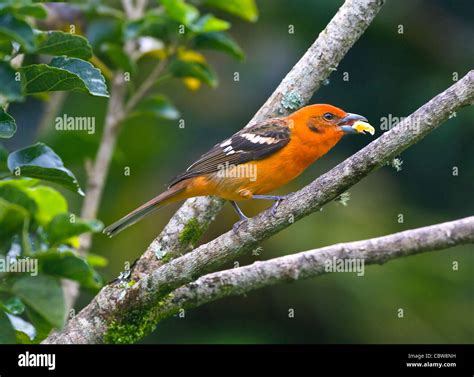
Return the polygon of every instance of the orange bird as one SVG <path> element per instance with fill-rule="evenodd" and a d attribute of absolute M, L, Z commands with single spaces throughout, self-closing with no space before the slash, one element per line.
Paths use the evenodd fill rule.
<path fill-rule="evenodd" d="M 104 233 L 111 237 L 155 210 L 171 203 L 193 197 L 214 195 L 230 201 L 240 218 L 234 227 L 247 218 L 238 207 L 236 201 L 248 199 L 257 199 L 274 200 L 273 212 L 285 196 L 266 195 L 300 175 L 304 170 L 334 147 L 345 134 L 355 134 L 367 132 L 373 135 L 375 131 L 363 116 L 352 114 L 334 106 L 325 104 L 314 104 L 302 108 L 286 117 L 268 119 L 245 128 L 212 148 L 203 155 L 184 172 L 173 179 L 167 190 L 108 227 L 104 229 Z"/>

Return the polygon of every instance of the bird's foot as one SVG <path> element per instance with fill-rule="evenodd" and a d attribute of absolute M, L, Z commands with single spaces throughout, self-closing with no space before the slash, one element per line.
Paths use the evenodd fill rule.
<path fill-rule="evenodd" d="M 237 232 L 240 227 L 248 218 L 243 218 L 241 219 L 235 223 L 234 224 L 232 228 L 234 232 Z"/>
<path fill-rule="evenodd" d="M 252 199 L 274 200 L 275 201 L 274 205 L 271 208 L 271 214 L 274 216 L 278 207 L 282 201 L 286 199 L 290 194 L 286 194 L 288 195 L 254 195 L 253 194 Z"/>
<path fill-rule="evenodd" d="M 271 208 L 271 215 L 274 216 L 276 215 L 276 211 L 282 201 L 286 199 L 288 196 L 289 195 L 286 195 L 278 197 L 275 202 Z"/>
<path fill-rule="evenodd" d="M 240 226 L 244 221 L 248 220 L 248 217 L 243 213 L 239 207 L 234 201 L 230 201 L 231 204 L 233 208 L 234 208 L 240 219 L 240 220 L 236 222 L 233 226 L 233 231 L 236 232 Z"/>

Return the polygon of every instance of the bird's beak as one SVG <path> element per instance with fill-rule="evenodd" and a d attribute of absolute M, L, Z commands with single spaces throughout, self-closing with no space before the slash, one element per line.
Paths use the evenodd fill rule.
<path fill-rule="evenodd" d="M 343 132 L 347 134 L 358 134 L 367 132 L 374 136 L 375 132 L 374 127 L 369 124 L 366 118 L 360 115 L 348 113 L 345 117 L 341 119 L 338 125 Z"/>

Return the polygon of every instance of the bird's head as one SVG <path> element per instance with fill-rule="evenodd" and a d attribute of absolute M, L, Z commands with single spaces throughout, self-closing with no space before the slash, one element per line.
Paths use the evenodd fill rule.
<path fill-rule="evenodd" d="M 317 137 L 318 139 L 325 138 L 338 140 L 346 134 L 360 134 L 369 133 L 374 136 L 375 130 L 368 122 L 366 118 L 360 115 L 349 113 L 337 107 L 326 104 L 314 104 L 302 108 L 289 116 L 289 118 L 295 120 L 294 124 L 298 126 L 298 131 L 308 135 L 309 138 Z"/>

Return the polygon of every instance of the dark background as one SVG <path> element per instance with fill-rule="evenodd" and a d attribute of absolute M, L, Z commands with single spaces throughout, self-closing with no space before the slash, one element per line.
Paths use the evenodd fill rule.
<path fill-rule="evenodd" d="M 400 259 L 381 266 L 367 266 L 363 278 L 350 273 L 337 273 L 291 284 L 271 287 L 239 297 L 225 299 L 185 313 L 185 318 L 171 318 L 159 324 L 158 329 L 143 341 L 149 343 L 471 343 L 474 339 L 474 303 L 473 246 L 463 246 L 444 251 Z M 159 124 L 151 118 L 140 117 L 128 122 L 122 130 L 98 216 L 107 225 L 162 191 L 168 180 L 185 169 L 199 155 L 246 124 L 337 11 L 343 1 L 285 0 L 260 0 L 260 20 L 253 25 L 233 19 L 232 34 L 247 53 L 246 61 L 238 62 L 219 54 L 206 53 L 221 82 L 217 89 L 202 88 L 197 92 L 188 91 L 177 80 L 163 87 L 181 111 L 187 125 L 183 130 L 174 122 Z M 331 76 L 329 84 L 318 90 L 311 103 L 332 103 L 348 111 L 365 115 L 380 133 L 381 117 L 405 117 L 453 83 L 454 72 L 461 78 L 472 66 L 474 54 L 473 1 L 387 1 L 377 18 Z M 325 206 L 323 211 L 302 220 L 263 243 L 262 255 L 238 259 L 240 265 L 336 243 L 373 237 L 472 215 L 474 183 L 474 109 L 467 107 L 419 143 L 402 154 L 403 170 L 399 172 L 387 165 L 350 189 L 351 197 L 347 208 L 335 202 Z M 96 116 L 97 134 L 55 131 L 53 126 L 40 132 L 37 128 L 43 105 L 37 99 L 11 109 L 19 126 L 17 135 L 8 145 L 12 150 L 42 140 L 52 147 L 85 186 L 84 160 L 94 156 L 101 133 L 106 100 L 75 94 L 69 96 L 60 114 Z M 166 208 L 111 240 L 102 235 L 95 236 L 92 252 L 106 256 L 110 262 L 103 272 L 109 281 L 122 270 L 125 262 L 135 260 L 159 232 L 176 209 L 177 205 Z M 337 147 L 281 192 L 297 190 L 368 143 L 371 136 L 344 139 Z M 228 204 L 201 240 L 205 243 L 230 229 L 237 218 Z M 252 202 L 242 206 L 247 213 L 255 214 L 269 204 Z M 80 213 L 81 199 L 65 191 L 73 212 Z M 93 296 L 85 291 L 78 305 L 83 307 Z M 127 165 L 132 170 L 129 178 L 122 173 Z M 240 82 L 233 81 L 234 72 L 240 72 Z M 398 308 L 404 309 L 404 319 L 397 316 Z M 288 34 L 288 25 L 294 25 L 295 34 Z M 349 82 L 343 81 L 343 72 L 349 72 Z M 454 260 L 460 264 L 457 272 L 452 269 Z M 294 309 L 295 318 L 288 318 L 289 309 Z M 453 167 L 457 167 L 460 173 L 453 177 Z M 398 214 L 403 214 L 404 222 L 398 223 Z M 397 32 L 403 24 L 403 35 Z"/>

